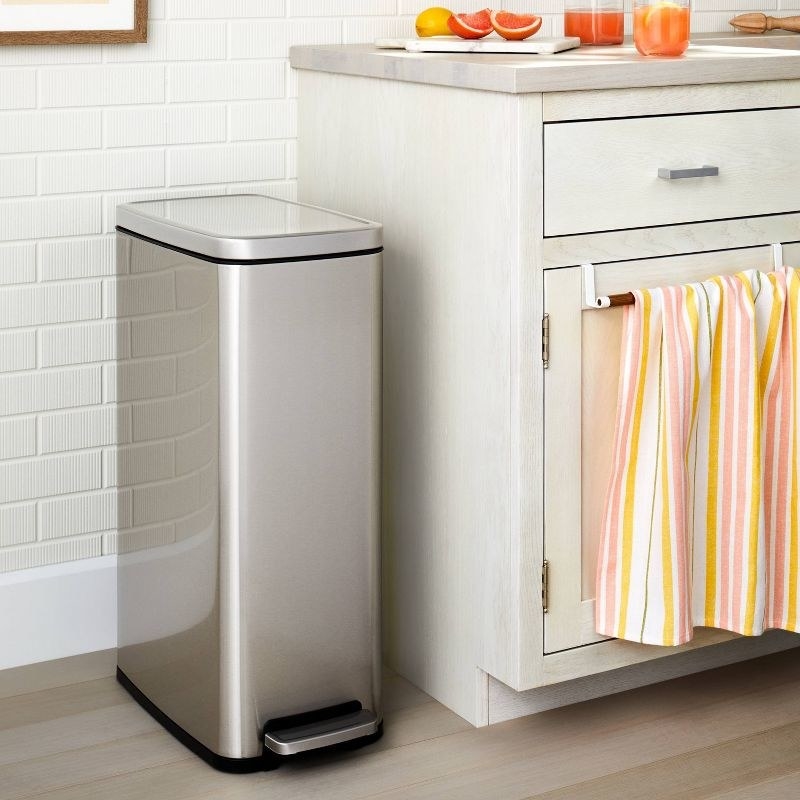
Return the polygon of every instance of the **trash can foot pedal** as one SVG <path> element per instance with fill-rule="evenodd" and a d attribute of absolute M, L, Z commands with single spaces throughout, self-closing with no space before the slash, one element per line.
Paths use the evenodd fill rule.
<path fill-rule="evenodd" d="M 373 735 L 378 731 L 380 722 L 375 712 L 364 708 L 356 701 L 317 711 L 272 720 L 267 723 L 264 730 L 264 747 L 278 755 L 291 755 L 323 747 L 340 744 L 363 737 Z"/>

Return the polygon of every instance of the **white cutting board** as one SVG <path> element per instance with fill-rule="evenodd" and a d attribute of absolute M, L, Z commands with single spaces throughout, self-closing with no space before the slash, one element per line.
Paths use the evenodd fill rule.
<path fill-rule="evenodd" d="M 454 36 L 399 39 L 380 39 L 375 42 L 375 47 L 389 49 L 403 49 L 410 52 L 494 53 L 549 54 L 580 47 L 579 37 L 534 37 L 521 41 L 508 41 L 499 37 L 492 36 L 476 40 L 469 40 Z"/>

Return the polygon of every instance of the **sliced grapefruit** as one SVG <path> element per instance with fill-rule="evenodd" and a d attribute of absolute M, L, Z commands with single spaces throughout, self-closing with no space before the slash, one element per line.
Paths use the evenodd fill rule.
<path fill-rule="evenodd" d="M 507 40 L 524 40 L 535 34 L 541 27 L 543 18 L 533 15 L 516 14 L 506 11 L 491 11 L 490 16 L 490 22 L 493 29 L 501 36 Z"/>
<path fill-rule="evenodd" d="M 465 39 L 477 39 L 482 38 L 492 32 L 491 12 L 488 8 L 472 14 L 456 14 L 451 16 L 447 23 L 451 32 Z"/>

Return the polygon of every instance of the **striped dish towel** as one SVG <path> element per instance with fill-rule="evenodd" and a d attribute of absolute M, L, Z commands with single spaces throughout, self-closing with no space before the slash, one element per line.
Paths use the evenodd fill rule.
<path fill-rule="evenodd" d="M 798 631 L 798 492 L 800 481 L 799 414 L 800 273 L 785 267 L 773 273 L 750 271 L 687 285 L 634 292 L 635 303 L 624 310 L 623 346 L 612 472 L 603 522 L 597 575 L 596 626 L 600 634 L 651 644 L 679 645 L 692 639 L 694 625 L 719 628 L 754 636 L 771 627 Z"/>

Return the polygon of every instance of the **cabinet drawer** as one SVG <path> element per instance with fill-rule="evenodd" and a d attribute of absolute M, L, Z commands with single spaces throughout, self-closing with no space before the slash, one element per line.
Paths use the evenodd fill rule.
<path fill-rule="evenodd" d="M 546 236 L 602 231 L 797 211 L 800 207 L 800 149 L 797 145 L 797 133 L 800 128 L 800 108 L 557 123 L 544 125 L 544 230 Z M 666 179 L 658 177 L 659 169 L 680 170 L 698 168 L 706 165 L 719 168 L 718 176 Z"/>

